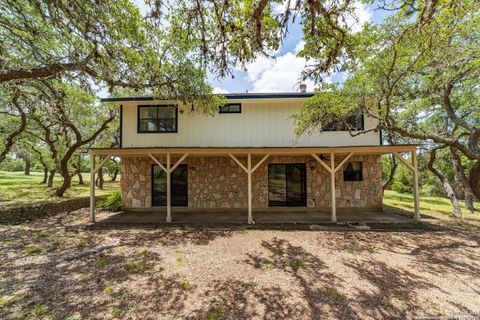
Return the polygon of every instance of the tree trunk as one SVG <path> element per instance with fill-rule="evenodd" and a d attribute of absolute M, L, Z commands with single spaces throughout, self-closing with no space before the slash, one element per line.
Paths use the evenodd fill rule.
<path fill-rule="evenodd" d="M 64 194 L 67 189 L 71 187 L 71 182 L 72 178 L 68 170 L 68 162 L 71 156 L 72 152 L 69 154 L 65 155 L 63 159 L 60 161 L 59 170 L 60 168 L 60 173 L 63 178 L 63 181 L 60 187 L 58 187 L 55 193 L 55 196 L 59 197 L 63 197 Z"/>
<path fill-rule="evenodd" d="M 398 163 L 397 163 L 394 155 L 392 153 L 390 161 L 391 159 L 390 171 L 388 179 L 383 183 L 382 188 L 382 193 L 384 193 L 384 191 L 390 188 L 393 181 L 396 170 L 398 166 Z"/>
<path fill-rule="evenodd" d="M 82 172 L 78 172 L 78 174 L 77 174 L 79 179 L 79 183 L 77 184 L 81 185 L 84 185 L 84 182 L 83 177 L 81 173 Z"/>
<path fill-rule="evenodd" d="M 54 177 L 56 173 L 56 169 L 52 169 L 54 170 L 50 170 L 49 176 L 48 179 L 47 187 L 51 188 L 52 186 L 53 188 L 53 183 Z"/>
<path fill-rule="evenodd" d="M 452 161 L 453 163 L 455 176 L 459 183 L 463 188 L 464 199 L 465 201 L 465 205 L 468 210 L 473 213 L 475 209 L 473 201 L 473 195 L 467 176 L 466 176 L 464 168 L 462 164 L 461 159 L 454 148 L 451 148 Z"/>
<path fill-rule="evenodd" d="M 471 169 L 469 176 L 469 184 L 473 194 L 478 198 L 480 199 L 480 160 L 475 163 Z"/>
<path fill-rule="evenodd" d="M 99 189 L 103 189 L 104 181 L 103 172 L 103 168 L 100 168 L 97 173 L 96 185 Z"/>
<path fill-rule="evenodd" d="M 24 175 L 25 175 L 29 176 L 30 174 L 31 164 L 31 160 L 26 158 L 24 161 L 25 161 L 25 166 Z"/>
<path fill-rule="evenodd" d="M 114 170 L 111 180 L 113 182 L 115 182 L 117 178 L 119 170 L 118 169 L 118 168 Z"/>
<path fill-rule="evenodd" d="M 454 217 L 461 218 L 462 214 L 460 204 L 457 198 L 453 189 L 445 175 L 438 169 L 434 167 L 434 163 L 436 158 L 436 149 L 430 150 L 430 159 L 428 163 L 428 169 L 436 175 L 442 183 L 445 191 L 452 204 L 453 210 Z"/>
<path fill-rule="evenodd" d="M 48 177 L 48 173 L 49 171 L 47 167 L 44 167 L 44 177 L 41 183 L 39 184 L 43 184 L 47 183 Z"/>

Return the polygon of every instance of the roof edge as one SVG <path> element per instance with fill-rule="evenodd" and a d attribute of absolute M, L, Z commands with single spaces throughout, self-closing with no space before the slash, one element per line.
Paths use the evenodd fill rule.
<path fill-rule="evenodd" d="M 229 100 L 252 99 L 269 99 L 302 98 L 307 98 L 312 97 L 315 93 L 292 92 L 290 93 L 238 93 L 220 94 L 216 94 L 219 95 L 224 96 Z M 165 99 L 157 99 L 152 96 L 141 96 L 139 97 L 117 97 L 101 98 L 100 101 L 103 102 L 136 102 L 162 100 L 167 100 Z"/>

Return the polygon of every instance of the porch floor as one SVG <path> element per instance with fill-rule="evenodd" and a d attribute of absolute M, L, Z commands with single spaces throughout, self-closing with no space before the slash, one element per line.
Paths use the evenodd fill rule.
<path fill-rule="evenodd" d="M 179 208 L 172 208 L 172 223 L 185 224 L 205 225 L 210 224 L 243 224 L 247 223 L 247 209 L 201 209 Z M 255 223 L 260 224 L 276 224 L 285 223 L 289 224 L 298 223 L 319 223 L 323 224 L 330 223 L 330 212 L 320 211 L 314 209 L 304 208 L 270 208 L 266 209 L 254 209 L 253 216 Z M 98 219 L 97 223 L 152 224 L 161 224 L 165 223 L 166 217 L 166 210 L 162 208 L 151 208 L 147 210 L 135 211 L 124 211 L 112 214 Z M 372 211 L 346 210 L 337 212 L 337 221 L 341 223 L 391 223 L 412 222 L 412 219 L 401 215 L 379 211 Z"/>

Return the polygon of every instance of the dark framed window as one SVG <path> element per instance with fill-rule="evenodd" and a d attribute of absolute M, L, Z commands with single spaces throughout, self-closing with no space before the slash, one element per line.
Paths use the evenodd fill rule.
<path fill-rule="evenodd" d="M 178 117 L 178 113 L 177 106 L 173 105 L 138 105 L 138 120 L 137 133 L 173 133 L 177 132 Z"/>
<path fill-rule="evenodd" d="M 219 113 L 241 113 L 241 104 L 239 103 L 229 103 L 219 107 Z"/>
<path fill-rule="evenodd" d="M 359 111 L 348 115 L 345 119 L 345 120 L 349 127 L 353 130 L 359 131 L 364 130 L 364 116 L 363 112 Z M 323 131 L 348 131 L 348 128 L 346 124 L 342 121 L 334 121 L 327 123 L 322 126 Z"/>
<path fill-rule="evenodd" d="M 353 162 L 348 162 L 344 167 L 344 181 L 361 181 L 363 180 L 362 171 L 362 162 L 356 161 L 351 161 Z"/>

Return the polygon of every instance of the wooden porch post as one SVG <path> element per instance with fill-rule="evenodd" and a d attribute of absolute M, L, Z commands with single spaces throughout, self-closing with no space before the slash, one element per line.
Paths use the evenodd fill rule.
<path fill-rule="evenodd" d="M 166 155 L 167 161 L 166 167 L 167 183 L 167 213 L 166 220 L 167 222 L 171 222 L 171 172 L 170 167 L 171 169 L 170 162 L 170 153 L 167 153 L 167 157 Z"/>
<path fill-rule="evenodd" d="M 251 157 L 251 153 L 248 153 L 247 169 L 248 181 L 248 223 L 251 224 L 253 223 L 252 204 L 252 168 Z"/>
<path fill-rule="evenodd" d="M 415 221 L 419 221 L 421 220 L 419 203 L 419 183 L 418 164 L 416 150 L 414 150 L 413 152 L 412 150 L 413 172 L 414 196 L 414 206 L 415 210 L 414 219 Z"/>
<path fill-rule="evenodd" d="M 335 171 L 334 154 L 332 151 L 330 154 L 330 166 L 331 186 L 331 220 L 332 224 L 337 222 L 336 209 L 336 196 L 335 175 Z"/>
<path fill-rule="evenodd" d="M 414 193 L 413 191 L 414 201 L 414 219 L 415 221 L 419 221 L 421 220 L 419 204 L 419 192 L 418 183 L 419 185 L 418 164 L 417 159 L 416 150 L 412 150 L 414 151 L 411 151 L 412 159 L 412 164 L 410 163 L 397 152 L 393 152 L 393 155 L 409 168 L 412 171 L 413 175 L 413 185 Z"/>
<path fill-rule="evenodd" d="M 166 153 L 166 158 L 167 162 L 165 167 L 157 158 L 155 158 L 152 153 L 148 153 L 148 156 L 165 172 L 167 179 L 167 213 L 166 222 L 171 222 L 171 173 L 186 159 L 189 154 L 190 153 L 185 153 L 172 167 L 171 164 L 171 156 L 170 158 L 171 153 Z"/>
<path fill-rule="evenodd" d="M 90 180 L 91 178 L 90 185 L 90 222 L 95 222 L 95 175 L 110 158 L 112 156 L 111 154 L 107 154 L 105 158 L 95 167 L 95 155 L 91 155 L 91 167 Z"/>
<path fill-rule="evenodd" d="M 95 221 L 95 155 L 91 154 L 90 157 L 91 162 L 90 167 L 91 165 L 90 178 L 90 214 L 89 221 L 92 223 L 96 222 Z"/>
<path fill-rule="evenodd" d="M 254 224 L 252 209 L 252 173 L 259 168 L 262 163 L 270 156 L 270 154 L 266 154 L 252 169 L 252 164 L 251 153 L 247 153 L 247 167 L 246 167 L 232 154 L 228 154 L 234 161 L 236 163 L 240 166 L 241 169 L 247 173 L 248 185 L 248 205 L 248 223 L 250 224 Z"/>

